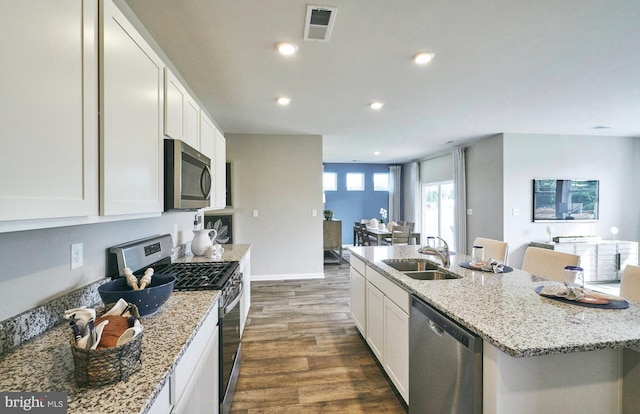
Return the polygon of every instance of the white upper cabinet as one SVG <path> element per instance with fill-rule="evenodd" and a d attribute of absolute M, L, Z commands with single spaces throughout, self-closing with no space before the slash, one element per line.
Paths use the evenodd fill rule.
<path fill-rule="evenodd" d="M 199 106 L 172 72 L 167 68 L 165 68 L 165 115 L 164 134 L 168 137 L 181 140 L 195 149 L 200 150 L 199 123 L 200 123 L 199 116 L 200 110 Z"/>
<path fill-rule="evenodd" d="M 164 134 L 169 137 L 175 139 L 183 140 L 184 118 L 184 109 L 185 93 L 184 89 L 178 80 L 168 68 L 165 68 L 165 115 Z"/>
<path fill-rule="evenodd" d="M 0 139 L 5 144 L 0 152 L 0 230 L 5 221 L 89 216 L 98 214 L 98 102 L 97 35 L 98 13 L 96 1 L 49 0 L 37 3 L 20 1 L 2 2 L 0 8 Z"/>
<path fill-rule="evenodd" d="M 200 152 L 209 157 L 213 161 L 215 149 L 215 143 L 216 129 L 212 121 L 202 112 L 200 115 Z"/>
<path fill-rule="evenodd" d="M 212 190 L 211 205 L 211 209 L 224 209 L 226 205 L 226 141 L 222 133 L 216 127 L 206 114 L 201 111 L 200 116 L 200 151 L 205 155 L 211 159 Z"/>
<path fill-rule="evenodd" d="M 102 29 L 100 61 L 101 69 L 100 98 L 102 115 L 100 125 L 101 130 L 100 149 L 102 171 L 101 178 L 101 215 L 112 215 L 163 212 L 163 207 L 163 101 L 164 89 L 163 62 L 113 3 L 109 0 L 105 0 L 102 4 Z"/>
<path fill-rule="evenodd" d="M 200 108 L 196 101 L 192 99 L 190 95 L 186 94 L 185 98 L 184 115 L 184 141 L 189 145 L 197 149 L 201 149 L 200 136 Z"/>
<path fill-rule="evenodd" d="M 213 182 L 212 207 L 216 209 L 224 209 L 226 205 L 226 141 L 222 133 L 216 129 L 215 132 L 215 152 L 213 160 L 212 173 L 213 171 Z"/>

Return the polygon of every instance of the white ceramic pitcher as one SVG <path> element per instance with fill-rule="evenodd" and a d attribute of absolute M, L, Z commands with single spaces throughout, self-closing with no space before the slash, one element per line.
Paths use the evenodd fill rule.
<path fill-rule="evenodd" d="M 217 236 L 217 231 L 212 229 L 202 229 L 198 230 L 193 230 L 194 234 L 194 237 L 191 244 L 191 250 L 194 256 L 206 256 L 212 251 L 213 247 L 213 241 Z"/>

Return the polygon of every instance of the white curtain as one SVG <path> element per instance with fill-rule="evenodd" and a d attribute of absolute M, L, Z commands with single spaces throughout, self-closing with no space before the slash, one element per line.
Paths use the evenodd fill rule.
<path fill-rule="evenodd" d="M 411 163 L 405 164 L 404 185 L 404 220 L 406 221 L 415 222 L 414 229 L 419 232 L 422 227 L 421 222 L 420 185 L 420 171 L 418 162 L 413 162 Z"/>
<path fill-rule="evenodd" d="M 454 241 L 457 251 L 462 254 L 466 254 L 467 242 L 466 217 L 466 179 L 465 156 L 465 148 L 458 148 L 453 151 L 454 181 L 455 202 L 454 223 Z"/>
<path fill-rule="evenodd" d="M 399 165 L 389 165 L 389 179 L 390 183 L 389 200 L 389 211 L 388 220 L 396 222 L 400 220 L 401 214 L 400 208 L 401 186 L 401 175 L 402 167 Z"/>

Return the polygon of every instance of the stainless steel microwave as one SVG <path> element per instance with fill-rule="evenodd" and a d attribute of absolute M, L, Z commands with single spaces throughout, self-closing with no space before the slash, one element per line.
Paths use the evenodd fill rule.
<path fill-rule="evenodd" d="M 164 176 L 165 186 L 164 201 L 165 211 L 174 210 L 194 210 L 210 206 L 212 181 L 211 172 L 211 159 L 190 146 L 179 140 L 164 139 Z"/>

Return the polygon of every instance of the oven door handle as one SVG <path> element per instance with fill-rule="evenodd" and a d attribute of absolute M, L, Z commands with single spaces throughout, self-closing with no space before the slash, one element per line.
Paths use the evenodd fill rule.
<path fill-rule="evenodd" d="M 229 313 L 238 303 L 241 300 L 244 289 L 243 283 L 242 282 L 238 285 L 240 285 L 240 289 L 238 293 L 230 304 L 224 304 L 222 315 L 225 315 Z"/>

